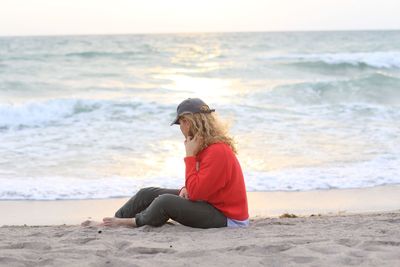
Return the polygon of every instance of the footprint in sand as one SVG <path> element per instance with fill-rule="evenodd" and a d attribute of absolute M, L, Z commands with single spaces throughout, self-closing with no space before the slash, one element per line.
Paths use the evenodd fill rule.
<path fill-rule="evenodd" d="M 336 241 L 337 244 L 342 245 L 348 247 L 354 247 L 360 243 L 360 241 L 352 239 L 348 239 L 344 238 L 342 239 L 340 239 Z"/>
<path fill-rule="evenodd" d="M 123 250 L 131 245 L 131 243 L 127 241 L 120 241 L 122 242 L 117 242 L 115 245 L 115 246 L 117 249 L 118 250 Z"/>
<path fill-rule="evenodd" d="M 85 238 L 81 238 L 71 239 L 66 242 L 71 243 L 72 243 L 81 245 L 86 244 L 92 241 L 97 240 L 99 239 L 96 237 L 87 237 Z"/>
<path fill-rule="evenodd" d="M 379 241 L 367 241 L 363 243 L 366 245 L 374 245 L 383 246 L 381 245 L 386 246 L 393 246 L 397 247 L 400 246 L 400 242 L 396 241 L 380 240 L 382 241 L 377 240 Z"/>
<path fill-rule="evenodd" d="M 173 253 L 177 252 L 173 249 L 158 248 L 150 247 L 131 247 L 126 249 L 126 252 L 134 254 L 136 253 L 139 254 L 150 254 L 167 253 Z"/>
<path fill-rule="evenodd" d="M 318 258 L 313 257 L 297 256 L 293 256 L 295 257 L 291 257 L 291 261 L 298 264 L 303 264 L 310 263 L 316 260 Z"/>
<path fill-rule="evenodd" d="M 337 261 L 338 265 L 336 266 L 343 266 L 356 265 L 360 265 L 364 262 L 364 258 L 356 257 L 338 257 Z"/>
<path fill-rule="evenodd" d="M 15 258 L 3 256 L 2 258 L 0 255 L 0 265 L 3 266 L 16 266 L 17 262 L 19 265 L 21 261 L 19 258 Z"/>
<path fill-rule="evenodd" d="M 59 241 L 60 243 L 69 244 L 74 244 L 81 245 L 86 244 L 90 242 L 95 240 L 99 240 L 99 238 L 97 237 L 78 237 L 80 238 L 75 238 L 63 239 Z"/>
<path fill-rule="evenodd" d="M 21 242 L 19 243 L 14 243 L 7 246 L 5 246 L 2 248 L 9 249 L 25 249 L 42 250 L 50 250 L 51 248 L 51 246 L 45 243 L 39 242 Z"/>
<path fill-rule="evenodd" d="M 270 253 L 277 253 L 285 251 L 290 249 L 293 246 L 284 244 L 285 245 L 271 245 L 261 246 L 257 245 L 239 246 L 232 249 L 228 249 L 229 251 L 233 251 L 238 252 L 241 254 L 250 255 L 264 255 Z"/>
<path fill-rule="evenodd" d="M 326 245 L 322 247 L 320 246 L 312 247 L 308 247 L 308 249 L 314 252 L 316 252 L 320 253 L 324 255 L 332 255 L 340 253 L 340 251 L 337 247 L 333 246 Z"/>

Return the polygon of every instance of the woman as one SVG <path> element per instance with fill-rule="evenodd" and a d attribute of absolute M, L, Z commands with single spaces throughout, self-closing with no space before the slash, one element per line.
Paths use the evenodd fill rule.
<path fill-rule="evenodd" d="M 214 110 L 209 108 L 200 98 L 189 98 L 178 105 L 176 118 L 171 125 L 178 124 L 185 138 L 186 156 L 184 160 L 186 166 L 185 177 L 185 186 L 180 189 L 166 189 L 150 187 L 142 189 L 115 213 L 115 217 L 104 218 L 101 225 L 108 226 L 122 226 L 137 227 L 145 225 L 161 226 L 171 219 L 187 226 L 199 228 L 210 228 L 244 226 L 249 225 L 247 200 L 244 180 L 240 165 L 235 155 L 236 151 L 232 138 L 228 136 L 225 130 L 213 114 Z M 92 223 L 87 221 L 81 224 L 86 226 Z"/>

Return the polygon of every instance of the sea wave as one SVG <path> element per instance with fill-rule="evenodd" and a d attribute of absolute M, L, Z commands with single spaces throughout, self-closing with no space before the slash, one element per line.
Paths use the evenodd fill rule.
<path fill-rule="evenodd" d="M 66 53 L 40 53 L 30 54 L 30 53 L 19 55 L 15 55 L 11 54 L 9 55 L 5 55 L 0 58 L 0 62 L 4 62 L 25 61 L 45 61 L 57 59 L 70 58 L 93 59 L 99 58 L 100 59 L 109 59 L 124 60 L 128 59 L 130 60 L 148 58 L 155 56 L 159 56 L 161 52 L 155 51 L 144 51 L 138 50 L 136 51 L 82 51 Z"/>
<path fill-rule="evenodd" d="M 370 52 L 336 53 L 301 54 L 291 54 L 279 56 L 268 56 L 260 58 L 263 60 L 274 61 L 284 63 L 289 63 L 301 65 L 302 64 L 311 66 L 317 64 L 336 66 L 345 66 L 364 67 L 368 67 L 382 69 L 396 69 L 400 68 L 400 51 L 393 51 L 389 52 Z"/>
<path fill-rule="evenodd" d="M 77 113 L 86 112 L 90 112 L 99 108 L 100 104 L 98 101 L 89 100 L 67 99 L 55 99 L 41 102 L 31 102 L 19 105 L 9 104 L 4 104 L 0 105 L 0 128 L 31 126 L 36 126 L 49 124 Z"/>
<path fill-rule="evenodd" d="M 117 116 L 121 117 L 140 118 L 143 114 L 166 112 L 170 112 L 173 108 L 160 103 L 150 102 L 146 102 L 142 100 L 128 99 L 121 100 L 119 99 L 110 100 L 76 99 L 53 99 L 49 100 L 36 102 L 29 102 L 22 104 L 0 104 L 0 129 L 4 129 L 43 126 L 50 125 L 75 116 L 86 113 L 94 113 L 98 111 L 103 113 L 92 115 L 101 117 L 108 116 L 113 120 Z"/>
<path fill-rule="evenodd" d="M 144 51 L 129 51 L 117 52 L 97 51 L 83 51 L 85 52 L 80 52 L 68 53 L 63 56 L 70 57 L 91 58 L 107 58 L 120 59 L 124 59 L 138 57 L 150 56 L 148 52 Z"/>
<path fill-rule="evenodd" d="M 277 102 L 282 102 L 288 104 L 309 105 L 320 104 L 359 103 L 385 105 L 400 105 L 400 79 L 390 75 L 382 73 L 376 73 L 369 75 L 363 75 L 353 79 L 308 81 L 297 83 L 280 85 L 268 90 L 262 91 L 252 94 L 252 98 Z"/>

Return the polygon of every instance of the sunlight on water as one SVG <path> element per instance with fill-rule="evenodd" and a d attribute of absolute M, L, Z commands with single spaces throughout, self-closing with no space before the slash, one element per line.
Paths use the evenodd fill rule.
<path fill-rule="evenodd" d="M 184 92 L 188 95 L 195 95 L 200 98 L 207 99 L 211 99 L 222 103 L 224 102 L 228 102 L 227 96 L 232 95 L 231 89 L 232 85 L 232 81 L 228 80 L 207 78 L 203 78 L 193 77 L 181 75 L 160 75 L 156 78 L 162 78 L 171 81 L 172 84 L 167 85 L 169 89 L 172 89 L 177 91 Z"/>
<path fill-rule="evenodd" d="M 171 60 L 172 63 L 179 64 L 191 65 L 191 66 L 207 61 L 214 59 L 221 55 L 221 50 L 218 45 L 214 46 L 202 46 L 194 44 L 190 44 L 185 47 L 182 47 L 179 49 Z"/>
<path fill-rule="evenodd" d="M 237 135 L 240 141 L 239 148 L 239 155 L 245 168 L 252 169 L 263 172 L 282 170 L 292 168 L 315 167 L 320 167 L 343 163 L 354 162 L 355 157 L 360 161 L 373 159 L 375 155 L 372 153 L 368 155 L 363 151 L 374 149 L 374 145 L 359 137 L 352 138 L 348 137 L 342 139 L 336 136 L 325 135 L 309 133 L 299 129 L 296 135 L 289 133 L 286 135 L 278 133 L 267 132 L 263 137 L 258 134 L 252 133 Z M 295 143 L 296 147 L 289 145 Z"/>

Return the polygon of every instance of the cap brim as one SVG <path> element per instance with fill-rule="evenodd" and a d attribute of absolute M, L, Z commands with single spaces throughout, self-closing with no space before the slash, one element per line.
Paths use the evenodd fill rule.
<path fill-rule="evenodd" d="M 179 125 L 180 124 L 179 121 L 179 117 L 178 117 L 169 125 L 171 126 L 175 124 Z"/>

